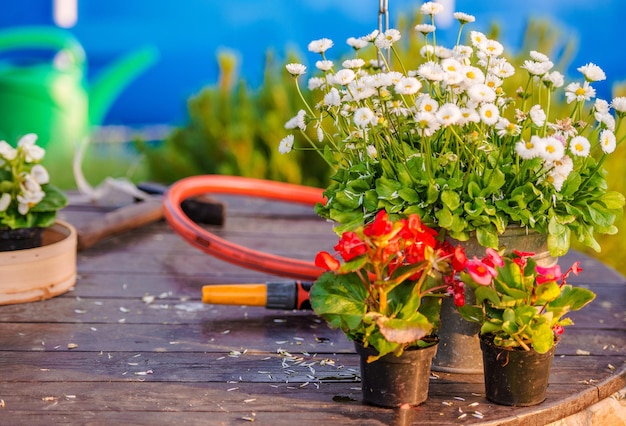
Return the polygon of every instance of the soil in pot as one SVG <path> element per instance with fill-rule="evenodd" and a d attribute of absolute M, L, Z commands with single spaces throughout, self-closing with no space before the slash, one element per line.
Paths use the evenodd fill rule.
<path fill-rule="evenodd" d="M 32 228 L 22 228 L 14 229 L 6 228 L 0 229 L 0 252 L 27 249 L 29 249 L 41 246 L 42 242 L 42 236 L 43 228 L 36 227 Z"/>

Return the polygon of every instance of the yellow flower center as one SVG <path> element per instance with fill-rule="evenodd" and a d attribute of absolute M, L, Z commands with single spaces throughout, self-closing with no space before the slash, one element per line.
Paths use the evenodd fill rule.
<path fill-rule="evenodd" d="M 579 88 L 575 91 L 575 94 L 578 96 L 583 96 L 585 93 L 585 89 L 582 87 L 581 87 Z"/>
<path fill-rule="evenodd" d="M 554 146 L 550 145 L 549 144 L 546 148 L 546 151 L 549 153 L 554 153 L 555 151 L 555 150 Z"/>
<path fill-rule="evenodd" d="M 433 108 L 431 104 L 426 104 L 424 107 L 424 111 L 429 112 L 430 112 L 434 109 Z"/>
<path fill-rule="evenodd" d="M 485 112 L 485 116 L 489 118 L 491 118 L 493 114 L 491 110 L 486 110 Z"/>
<path fill-rule="evenodd" d="M 583 151 L 583 147 L 582 144 L 578 143 L 576 144 L 575 145 L 575 150 L 579 152 L 582 152 Z"/>
<path fill-rule="evenodd" d="M 466 75 L 469 79 L 473 79 L 477 77 L 476 76 L 474 72 L 472 71 L 468 71 Z"/>

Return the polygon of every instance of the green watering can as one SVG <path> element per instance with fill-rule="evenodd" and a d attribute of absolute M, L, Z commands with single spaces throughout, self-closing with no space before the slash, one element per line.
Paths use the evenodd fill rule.
<path fill-rule="evenodd" d="M 38 144 L 50 151 L 61 151 L 68 152 L 88 135 L 92 126 L 100 124 L 112 103 L 125 87 L 137 76 L 156 61 L 157 53 L 155 48 L 144 48 L 125 56 L 105 70 L 90 85 L 85 82 L 86 66 L 85 52 L 79 42 L 67 31 L 53 27 L 18 27 L 0 31 L 0 53 L 7 51 L 50 51 L 55 54 L 51 60 L 9 60 L 0 62 L 0 140 L 5 139 L 12 144 L 21 136 L 27 133 L 39 134 Z"/>

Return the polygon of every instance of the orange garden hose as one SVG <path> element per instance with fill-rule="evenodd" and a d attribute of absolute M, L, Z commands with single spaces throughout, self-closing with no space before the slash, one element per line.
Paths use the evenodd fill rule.
<path fill-rule="evenodd" d="M 226 261 L 245 267 L 282 276 L 305 280 L 316 280 L 323 271 L 311 262 L 288 258 L 257 251 L 232 243 L 219 237 L 198 225 L 185 214 L 180 205 L 187 198 L 208 194 L 218 194 L 245 195 L 281 201 L 311 205 L 324 201 L 322 189 L 280 182 L 234 176 L 214 175 L 200 175 L 182 179 L 172 185 L 162 200 L 165 219 L 177 234 L 192 245 L 207 253 Z"/>

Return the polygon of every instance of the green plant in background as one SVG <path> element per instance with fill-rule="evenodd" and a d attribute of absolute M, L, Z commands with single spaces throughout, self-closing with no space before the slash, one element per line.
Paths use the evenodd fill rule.
<path fill-rule="evenodd" d="M 300 155 L 290 158 L 280 155 L 275 148 L 275 141 L 282 137 L 284 122 L 291 116 L 295 106 L 291 103 L 294 98 L 293 88 L 275 66 L 272 56 L 268 53 L 264 81 L 260 91 L 251 91 L 243 81 L 236 82 L 236 56 L 227 52 L 221 52 L 218 57 L 221 72 L 220 83 L 215 87 L 207 87 L 188 101 L 189 123 L 183 127 L 175 129 L 159 148 L 152 148 L 139 141 L 138 146 L 148 162 L 151 179 L 169 183 L 188 176 L 206 174 L 218 174 L 244 176 L 318 186 L 325 185 L 329 170 L 323 161 Z"/>

